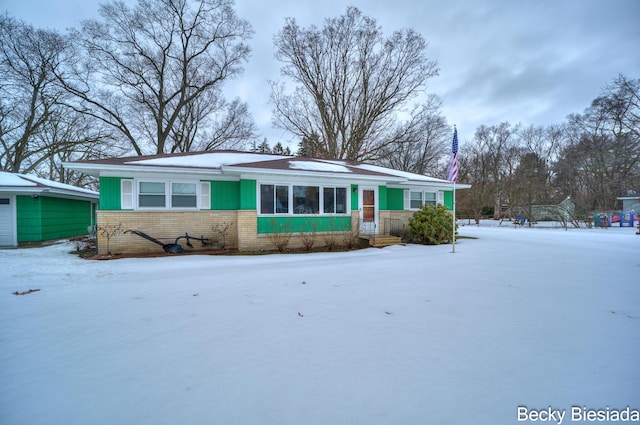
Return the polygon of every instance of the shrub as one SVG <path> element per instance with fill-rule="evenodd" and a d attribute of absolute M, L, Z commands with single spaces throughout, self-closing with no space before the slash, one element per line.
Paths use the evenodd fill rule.
<path fill-rule="evenodd" d="M 304 226 L 301 226 L 300 231 L 300 237 L 303 247 L 305 251 L 311 251 L 314 245 L 315 245 L 316 237 L 317 224 L 315 222 L 311 223 L 307 222 L 307 228 L 310 230 L 306 231 L 304 230 Z"/>
<path fill-rule="evenodd" d="M 408 223 L 411 240 L 416 243 L 435 245 L 452 241 L 453 237 L 453 218 L 451 212 L 443 205 L 425 205 L 410 218 Z"/>
<path fill-rule="evenodd" d="M 274 220 L 272 220 L 271 225 L 271 233 L 269 233 L 269 238 L 271 242 L 278 251 L 278 252 L 283 253 L 287 251 L 287 248 L 292 235 L 289 222 L 282 223 L 278 223 Z"/>

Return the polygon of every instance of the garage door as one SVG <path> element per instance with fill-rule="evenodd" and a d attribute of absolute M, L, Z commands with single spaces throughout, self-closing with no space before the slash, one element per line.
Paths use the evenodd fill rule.
<path fill-rule="evenodd" d="M 16 244 L 16 238 L 15 234 L 16 230 L 15 215 L 15 196 L 11 196 L 0 194 L 0 247 L 15 246 Z"/>

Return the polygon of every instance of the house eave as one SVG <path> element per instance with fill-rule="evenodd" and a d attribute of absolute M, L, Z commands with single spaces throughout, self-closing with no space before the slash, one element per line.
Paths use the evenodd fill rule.
<path fill-rule="evenodd" d="M 170 173 L 176 175 L 194 174 L 209 175 L 222 175 L 222 171 L 218 168 L 191 167 L 179 166 L 136 165 L 130 164 L 123 165 L 91 164 L 92 165 L 71 162 L 63 162 L 62 165 L 67 169 L 98 177 L 113 176 L 127 176 L 133 174 L 157 174 Z"/>
<path fill-rule="evenodd" d="M 33 195 L 41 196 L 60 197 L 68 199 L 75 199 L 86 200 L 90 199 L 95 200 L 99 199 L 99 193 L 89 193 L 79 192 L 57 188 L 37 186 L 32 187 L 24 186 L 15 187 L 8 186 L 4 186 L 0 188 L 0 192 L 5 193 L 9 193 L 13 195 L 24 196 L 35 196 Z"/>

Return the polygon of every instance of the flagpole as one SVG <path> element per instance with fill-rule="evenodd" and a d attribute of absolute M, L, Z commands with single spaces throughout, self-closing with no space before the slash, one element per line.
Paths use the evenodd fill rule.
<path fill-rule="evenodd" d="M 452 154 L 451 161 L 449 167 L 449 174 L 448 179 L 453 183 L 452 202 L 452 253 L 455 253 L 456 235 L 456 186 L 458 170 L 457 160 L 458 146 L 457 129 L 454 123 L 454 133 L 452 145 Z"/>
<path fill-rule="evenodd" d="M 452 249 L 452 253 L 455 253 L 456 235 L 456 183 L 454 179 L 453 186 L 453 216 L 452 220 L 453 228 Z"/>

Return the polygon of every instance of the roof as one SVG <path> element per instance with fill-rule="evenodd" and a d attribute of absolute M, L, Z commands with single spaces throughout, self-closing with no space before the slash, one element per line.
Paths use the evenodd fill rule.
<path fill-rule="evenodd" d="M 356 161 L 336 160 L 235 151 L 208 151 L 206 152 L 194 152 L 88 160 L 64 163 L 66 168 L 98 176 L 121 171 L 190 173 L 198 172 L 207 174 L 238 175 L 245 173 L 292 175 L 305 176 L 342 177 L 383 181 L 389 184 L 405 184 L 451 186 L 452 182 L 423 175 L 400 171 Z M 459 188 L 465 188 L 470 186 L 462 184 Z"/>
<path fill-rule="evenodd" d="M 17 173 L 13 173 L 4 171 L 0 171 L 0 191 L 21 194 L 48 194 L 66 197 L 99 199 L 99 193 L 86 189 L 41 178 L 36 176 Z"/>
<path fill-rule="evenodd" d="M 616 198 L 619 200 L 636 200 L 640 199 L 640 193 L 634 193 L 636 194 L 631 194 L 626 196 L 618 197 Z"/>

